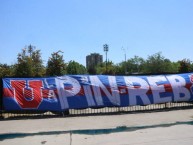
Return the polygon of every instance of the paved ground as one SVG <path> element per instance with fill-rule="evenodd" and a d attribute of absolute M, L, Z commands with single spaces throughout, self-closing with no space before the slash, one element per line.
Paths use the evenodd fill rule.
<path fill-rule="evenodd" d="M 44 144 L 47 145 L 59 145 L 63 144 L 68 145 L 97 145 L 101 144 L 110 145 L 159 145 L 167 144 L 174 145 L 192 145 L 193 139 L 193 109 L 186 110 L 182 110 L 162 112 L 141 113 L 116 115 L 96 116 L 71 117 L 63 118 L 54 118 L 22 120 L 12 120 L 0 121 L 0 145 L 13 145 L 17 144 L 40 145 Z"/>

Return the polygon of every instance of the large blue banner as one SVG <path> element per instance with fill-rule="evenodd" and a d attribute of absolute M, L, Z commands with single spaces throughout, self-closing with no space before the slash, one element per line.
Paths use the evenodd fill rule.
<path fill-rule="evenodd" d="M 164 75 L 144 76 L 117 76 L 95 75 L 67 75 L 59 77 L 37 78 L 3 78 L 3 104 L 5 110 L 30 110 L 53 111 L 61 111 L 71 109 L 96 108 L 101 107 L 121 107 L 137 105 L 144 105 L 162 103 L 170 102 L 193 101 L 193 73 L 189 73 L 185 74 Z"/>

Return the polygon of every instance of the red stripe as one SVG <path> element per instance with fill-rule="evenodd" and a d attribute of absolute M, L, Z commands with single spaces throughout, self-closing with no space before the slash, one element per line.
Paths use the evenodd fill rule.
<path fill-rule="evenodd" d="M 3 97 L 14 97 L 14 95 L 13 90 L 7 88 L 3 88 Z"/>

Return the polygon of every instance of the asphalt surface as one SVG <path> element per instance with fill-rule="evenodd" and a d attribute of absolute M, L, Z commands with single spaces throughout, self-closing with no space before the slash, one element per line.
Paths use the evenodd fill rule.
<path fill-rule="evenodd" d="M 1 120 L 0 125 L 0 145 L 7 145 L 24 144 L 43 145 L 41 144 L 50 145 L 59 145 L 63 144 L 68 145 L 96 145 L 100 144 L 111 145 L 133 145 L 137 144 L 142 145 L 159 145 L 163 144 L 176 145 L 192 145 L 193 141 L 193 109 L 186 109 L 188 110 L 165 111 L 160 112 L 142 113 L 123 114 L 117 115 L 88 116 L 76 117 L 56 118 L 34 119 L 6 120 Z"/>

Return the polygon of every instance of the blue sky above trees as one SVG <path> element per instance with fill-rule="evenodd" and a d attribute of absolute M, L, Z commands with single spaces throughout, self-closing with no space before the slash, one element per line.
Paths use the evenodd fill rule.
<path fill-rule="evenodd" d="M 108 58 L 115 63 L 118 63 L 124 60 L 124 52 L 121 48 L 125 49 L 127 54 L 127 58 L 131 58 L 135 55 L 145 58 L 157 52 L 162 52 L 162 55 L 173 61 L 181 60 L 187 58 L 192 60 L 193 40 L 193 0 L 104 0 L 73 0 L 69 1 L 57 0 L 56 1 L 50 0 L 2 0 L 0 3 L 0 52 L 0 62 L 3 63 L 13 64 L 17 62 L 17 54 L 27 45 L 31 44 L 37 47 L 37 49 L 41 49 L 42 57 L 45 64 L 52 53 L 62 49 L 65 62 L 72 60 L 74 60 L 84 65 L 86 64 L 86 55 L 95 52 L 102 54 L 105 58 L 105 54 L 103 51 L 103 44 L 107 43 L 109 46 Z"/>

